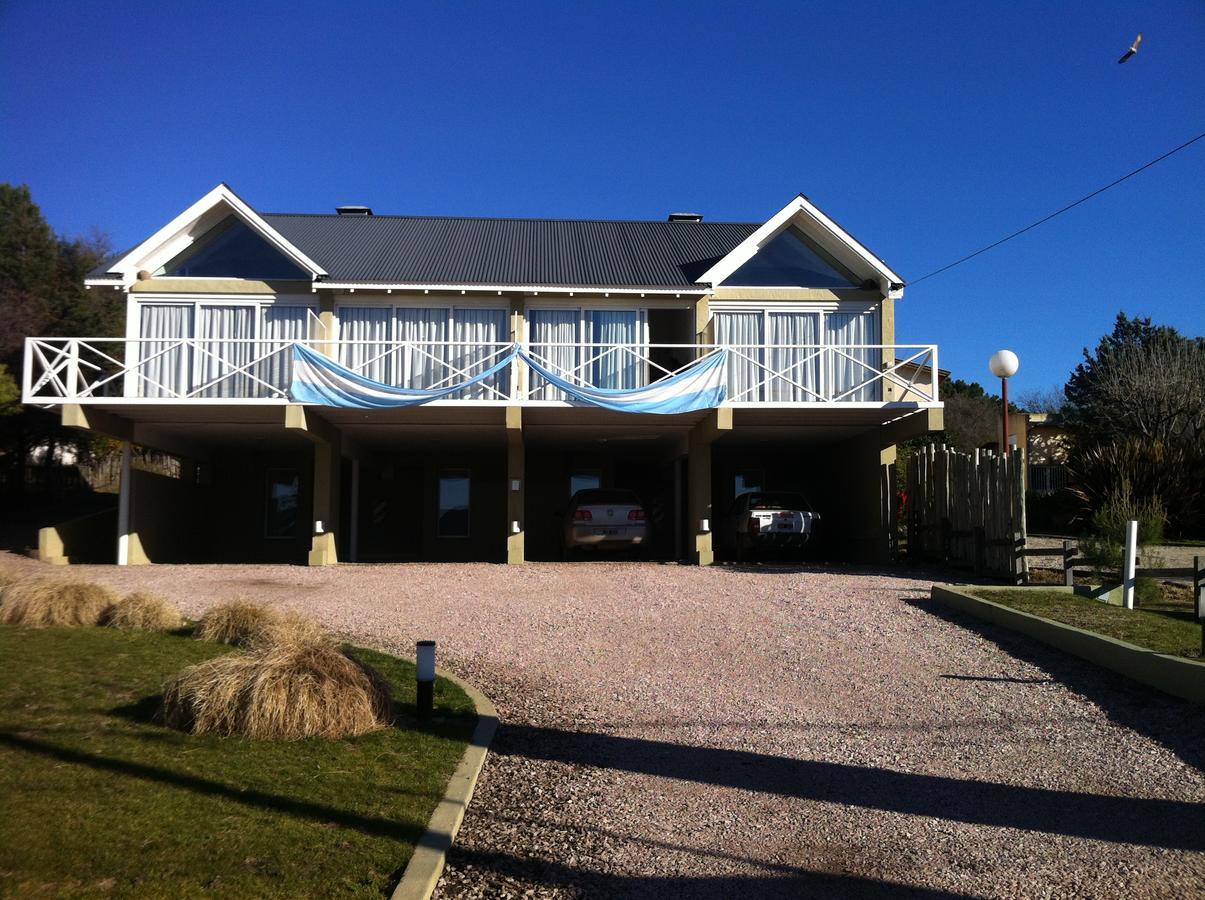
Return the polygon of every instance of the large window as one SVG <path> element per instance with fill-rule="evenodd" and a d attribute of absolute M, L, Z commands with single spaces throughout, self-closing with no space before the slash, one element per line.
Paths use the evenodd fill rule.
<path fill-rule="evenodd" d="M 881 368 L 882 350 L 873 346 L 879 343 L 878 307 L 852 309 L 786 306 L 751 307 L 744 303 L 738 308 L 717 309 L 714 314 L 715 343 L 731 348 L 728 372 L 728 399 L 734 402 L 813 402 L 829 397 L 846 401 L 877 401 L 881 396 L 881 382 L 871 380 Z"/>
<path fill-rule="evenodd" d="M 440 388 L 463 382 L 493 366 L 509 348 L 508 310 L 501 308 L 463 307 L 339 306 L 338 311 L 343 364 L 373 380 L 414 389 Z M 450 399 L 497 400 L 506 398 L 510 373 L 504 370 L 482 382 L 451 395 Z"/>
<path fill-rule="evenodd" d="M 644 359 L 648 336 L 647 311 L 638 309 L 594 309 L 575 307 L 571 308 L 529 308 L 527 314 L 529 347 L 538 360 L 556 374 L 572 382 L 607 389 L 629 389 L 644 386 L 648 380 L 648 366 Z M 566 400 L 563 392 L 535 379 L 533 399 L 541 400 Z"/>
<path fill-rule="evenodd" d="M 470 514 L 470 477 L 468 472 L 460 471 L 449 471 L 441 474 L 439 481 L 437 535 L 444 538 L 465 538 L 469 536 Z"/>
<path fill-rule="evenodd" d="M 288 387 L 291 373 L 291 342 L 309 340 L 311 323 L 317 320 L 311 307 L 286 302 L 202 300 L 190 303 L 140 302 L 139 335 L 143 340 L 136 355 L 140 362 L 131 387 L 137 396 L 162 398 L 192 396 L 211 398 L 279 397 Z"/>
<path fill-rule="evenodd" d="M 212 228 L 183 251 L 156 271 L 156 275 L 172 277 L 207 277 L 261 279 L 303 279 L 308 281 L 310 277 L 241 220 L 230 216 Z"/>
<path fill-rule="evenodd" d="M 274 539 L 291 538 L 298 536 L 300 509 L 300 476 L 296 469 L 270 469 L 267 473 L 267 484 L 264 534 L 266 538 Z"/>
<path fill-rule="evenodd" d="M 811 241 L 798 229 L 791 225 L 764 246 L 750 259 L 725 280 L 725 285 L 754 286 L 780 286 L 837 289 L 857 286 L 854 276 Z"/>

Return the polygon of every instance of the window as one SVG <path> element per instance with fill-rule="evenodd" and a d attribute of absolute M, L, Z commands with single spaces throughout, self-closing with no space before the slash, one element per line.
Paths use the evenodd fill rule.
<path fill-rule="evenodd" d="M 228 277 L 255 279 L 309 279 L 309 275 L 301 270 L 243 222 L 231 215 L 212 228 L 187 248 L 159 269 L 154 274 L 171 277 Z"/>
<path fill-rule="evenodd" d="M 789 227 L 758 250 L 756 254 L 725 280 L 724 284 L 747 286 L 783 286 L 813 288 L 848 288 L 858 286 L 853 276 L 826 253 L 808 239 L 796 227 Z"/>
<path fill-rule="evenodd" d="M 310 321 L 316 318 L 310 306 L 258 300 L 239 302 L 203 300 L 186 304 L 140 301 L 139 336 L 147 341 L 139 345 L 139 365 L 133 377 L 131 390 L 142 397 L 170 397 L 195 396 L 221 398 L 282 397 L 291 377 L 290 343 L 309 340 Z M 193 339 L 191 343 L 181 343 L 181 339 Z"/>
<path fill-rule="evenodd" d="M 747 492 L 760 492 L 764 490 L 764 481 L 763 472 L 759 469 L 747 469 L 737 473 L 735 477 L 734 496 L 738 498 Z"/>
<path fill-rule="evenodd" d="M 267 476 L 266 509 L 264 537 L 271 539 L 292 538 L 298 536 L 300 496 L 300 479 L 298 471 L 293 469 L 268 469 Z"/>
<path fill-rule="evenodd" d="M 597 489 L 601 487 L 601 480 L 600 475 L 596 472 L 582 472 L 571 475 L 569 481 L 569 493 L 571 498 L 580 491 Z"/>
<path fill-rule="evenodd" d="M 744 303 L 729 305 L 714 312 L 715 342 L 734 351 L 728 367 L 728 400 L 734 402 L 811 402 L 823 400 L 879 402 L 883 385 L 876 378 L 881 369 L 882 351 L 878 346 L 880 338 L 878 306 L 856 303 L 758 306 Z"/>
<path fill-rule="evenodd" d="M 478 375 L 494 365 L 509 347 L 508 312 L 502 308 L 457 307 L 347 306 L 338 307 L 341 340 L 345 341 L 341 351 L 343 364 L 372 380 L 413 389 L 430 389 L 450 386 Z M 449 399 L 496 400 L 508 394 L 509 372 L 504 370 L 477 384 L 452 394 Z"/>
<path fill-rule="evenodd" d="M 446 472 L 440 475 L 439 486 L 437 532 L 438 537 L 455 538 L 469 537 L 470 499 L 470 478 L 468 472 Z"/>
<path fill-rule="evenodd" d="M 630 389 L 643 386 L 648 382 L 648 366 L 641 358 L 648 341 L 647 309 L 593 309 L 577 307 L 565 309 L 535 307 L 527 310 L 529 348 L 541 363 L 566 380 L 604 389 Z M 563 392 L 534 377 L 532 399 L 543 400 L 567 400 Z"/>

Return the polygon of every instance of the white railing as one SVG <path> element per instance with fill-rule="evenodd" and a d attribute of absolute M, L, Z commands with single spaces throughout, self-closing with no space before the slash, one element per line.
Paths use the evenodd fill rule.
<path fill-rule="evenodd" d="M 727 349 L 728 404 L 765 405 L 936 403 L 938 399 L 936 345 L 766 345 L 553 343 L 535 342 L 524 348 L 543 367 L 570 382 L 592 387 L 618 389 L 642 387 L 675 375 L 701 359 Z M 109 403 L 287 403 L 292 341 L 252 339 L 28 338 L 25 347 L 23 398 L 26 403 L 86 402 Z M 456 385 L 490 368 L 509 353 L 512 343 L 455 341 L 311 341 L 305 343 L 369 379 L 409 388 L 432 389 Z M 437 402 L 565 406 L 565 395 L 518 360 L 491 377 Z"/>

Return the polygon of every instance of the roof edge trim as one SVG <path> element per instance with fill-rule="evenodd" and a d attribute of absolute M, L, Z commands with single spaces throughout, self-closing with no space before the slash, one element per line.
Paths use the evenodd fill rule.
<path fill-rule="evenodd" d="M 277 231 L 225 183 L 220 183 L 144 241 L 109 265 L 107 273 L 118 273 L 123 284 L 129 284 L 136 280 L 136 274 L 140 261 L 153 254 L 208 212 L 224 202 L 233 213 L 283 254 L 304 270 L 308 271 L 314 280 L 327 275 L 325 270 Z"/>

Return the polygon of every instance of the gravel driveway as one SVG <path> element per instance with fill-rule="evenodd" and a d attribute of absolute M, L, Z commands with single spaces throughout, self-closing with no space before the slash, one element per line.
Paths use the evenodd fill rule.
<path fill-rule="evenodd" d="M 478 683 L 497 704 L 504 721 L 441 884 L 440 897 L 559 896 L 626 897 L 1184 897 L 1205 894 L 1205 718 L 1201 711 L 1001 631 L 946 617 L 926 601 L 930 581 L 901 572 L 584 563 L 580 564 L 347 566 L 331 569 L 261 566 L 78 567 L 75 572 L 118 587 L 158 589 L 194 616 L 217 599 L 244 594 L 299 609 L 362 641 L 405 652 L 421 637 L 439 640 L 441 663 Z"/>

